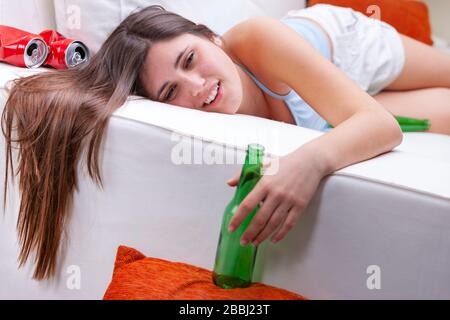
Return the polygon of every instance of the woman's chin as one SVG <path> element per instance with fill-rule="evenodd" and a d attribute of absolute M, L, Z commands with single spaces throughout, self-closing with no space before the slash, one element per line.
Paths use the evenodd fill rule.
<path fill-rule="evenodd" d="M 222 107 L 223 111 L 222 113 L 231 114 L 237 114 L 239 110 L 240 106 L 240 101 L 238 101 L 234 100 L 236 101 L 231 101 L 226 103 L 226 107 Z"/>
<path fill-rule="evenodd" d="M 215 111 L 218 112 L 231 115 L 238 113 L 238 111 L 239 107 L 229 106 L 226 108 L 221 108 L 222 110 Z"/>

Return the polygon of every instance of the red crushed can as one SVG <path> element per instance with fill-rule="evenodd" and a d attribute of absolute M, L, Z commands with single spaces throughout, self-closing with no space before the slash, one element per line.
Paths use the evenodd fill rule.
<path fill-rule="evenodd" d="M 48 47 L 43 39 L 40 35 L 33 34 L 16 28 L 0 25 L 0 61 L 2 61 L 19 67 L 36 68 L 40 67 L 46 61 L 48 54 Z"/>
<path fill-rule="evenodd" d="M 55 30 L 45 30 L 39 34 L 50 48 L 47 60 L 45 61 L 45 65 L 47 65 L 57 69 L 63 69 L 72 68 L 88 61 L 89 59 L 89 49 L 81 42 L 66 38 Z"/>

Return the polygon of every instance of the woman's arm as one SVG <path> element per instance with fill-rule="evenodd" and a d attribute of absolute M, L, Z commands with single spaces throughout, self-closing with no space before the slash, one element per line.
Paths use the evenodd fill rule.
<path fill-rule="evenodd" d="M 246 40 L 240 50 L 246 51 L 239 54 L 251 57 L 253 67 L 265 69 L 278 80 L 284 82 L 298 93 L 318 113 L 336 129 L 309 143 L 306 147 L 313 149 L 319 149 L 329 173 L 356 162 L 361 161 L 391 150 L 401 143 L 403 135 L 395 118 L 374 99 L 359 87 L 331 62 L 326 59 L 313 47 L 293 30 L 276 19 L 265 17 L 259 17 L 244 22 L 241 28 L 241 38 Z"/>
<path fill-rule="evenodd" d="M 282 219 L 272 216 L 283 215 L 276 212 L 281 203 L 290 201 L 295 210 L 286 209 L 288 205 L 283 208 L 288 214 L 280 231 L 275 237 L 280 241 L 299 218 L 292 211 L 302 211 L 309 201 L 322 177 L 348 165 L 368 159 L 391 150 L 401 143 L 403 135 L 395 118 L 370 96 L 294 31 L 275 19 L 263 17 L 249 20 L 240 25 L 241 32 L 236 45 L 239 56 L 251 57 L 252 67 L 265 69 L 274 77 L 290 86 L 329 123 L 335 128 L 331 131 L 311 141 L 288 155 L 286 161 L 280 161 L 279 179 L 269 177 L 245 199 L 236 213 L 230 225 L 238 226 L 252 209 L 263 199 L 273 198 L 269 205 L 264 204 L 242 238 L 251 241 L 258 236 L 257 243 L 263 241 Z M 296 179 L 300 179 L 298 187 L 289 173 L 298 168 L 303 171 L 311 170 L 312 174 L 300 173 L 293 175 Z M 285 191 L 277 191 L 277 200 L 269 195 L 275 189 Z M 263 229 L 270 222 L 269 230 Z M 282 165 L 290 168 L 285 171 Z M 307 187 L 305 181 L 310 181 Z"/>

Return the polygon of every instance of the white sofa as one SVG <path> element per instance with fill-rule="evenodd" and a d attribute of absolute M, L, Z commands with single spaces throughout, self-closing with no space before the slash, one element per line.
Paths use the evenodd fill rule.
<path fill-rule="evenodd" d="M 272 155 L 284 155 L 322 133 L 261 118 L 240 115 L 232 116 L 190 110 L 132 97 L 113 117 L 108 129 L 101 160 L 105 190 L 99 190 L 87 176 L 85 168 L 80 168 L 80 191 L 76 193 L 68 238 L 64 245 L 57 277 L 51 281 L 38 282 L 31 279 L 32 267 L 29 263 L 23 269 L 17 270 L 18 245 L 15 228 L 19 196 L 16 190 L 9 195 L 7 211 L 0 217 L 0 299 L 101 299 L 111 278 L 116 252 L 119 245 L 126 245 L 137 249 L 149 256 L 188 263 L 212 270 L 223 209 L 235 191 L 224 183 L 240 169 L 240 164 L 206 164 L 208 154 L 225 152 L 229 156 L 236 155 L 242 161 L 246 144 L 259 141 Z M 450 165 L 450 137 L 436 134 L 406 133 L 403 143 L 392 152 L 346 168 L 325 179 L 307 210 L 285 240 L 276 245 L 264 243 L 260 248 L 255 280 L 294 291 L 313 299 L 450 299 Z M 21 69 L 0 63 L 0 111 L 6 102 L 5 83 L 9 80 L 43 70 Z M 174 153 L 181 145 L 200 155 L 200 163 L 177 165 L 173 160 Z M 3 195 L 4 163 L 4 136 L 0 140 L 0 194 Z M 80 276 L 80 288 L 71 286 L 74 274 Z M 373 289 L 373 276 L 379 276 L 381 289 Z M 42 1 L 47 4 L 48 16 L 53 9 L 51 1 Z M 44 23 L 57 25 L 50 20 Z"/>

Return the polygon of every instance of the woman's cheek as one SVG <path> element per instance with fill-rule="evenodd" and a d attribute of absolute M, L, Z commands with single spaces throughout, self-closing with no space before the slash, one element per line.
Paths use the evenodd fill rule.
<path fill-rule="evenodd" d="M 187 101 L 186 99 L 180 98 L 176 98 L 175 100 L 174 98 L 173 104 L 178 106 L 191 109 L 195 109 L 196 107 L 192 101 Z"/>

